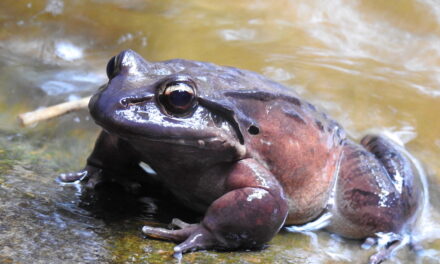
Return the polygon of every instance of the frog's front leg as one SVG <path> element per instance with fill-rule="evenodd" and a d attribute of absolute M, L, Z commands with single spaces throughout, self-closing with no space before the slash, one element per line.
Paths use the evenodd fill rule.
<path fill-rule="evenodd" d="M 225 181 L 226 193 L 211 204 L 200 224 L 192 225 L 179 225 L 184 228 L 177 230 L 171 230 L 146 226 L 143 228 L 143 232 L 150 237 L 183 242 L 174 248 L 176 254 L 197 250 L 214 248 L 220 249 L 256 248 L 260 247 L 270 240 L 281 228 L 287 216 L 287 204 L 281 187 L 275 178 L 269 171 L 252 159 L 246 159 L 236 163 Z"/>
<path fill-rule="evenodd" d="M 96 142 L 93 150 L 90 156 L 88 157 L 86 165 L 83 169 L 77 172 L 60 174 L 59 180 L 66 183 L 71 182 L 80 181 L 86 185 L 86 187 L 93 188 L 101 182 L 114 180 L 118 177 L 120 183 L 129 182 L 128 177 L 132 177 L 134 175 L 142 172 L 141 168 L 138 165 L 139 161 L 137 160 L 134 152 L 130 146 L 124 141 L 119 138 L 102 130 Z"/>

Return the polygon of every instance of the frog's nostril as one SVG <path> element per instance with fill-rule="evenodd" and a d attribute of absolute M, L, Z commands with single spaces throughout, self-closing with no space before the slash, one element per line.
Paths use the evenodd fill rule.
<path fill-rule="evenodd" d="M 135 97 L 123 98 L 120 100 L 120 104 L 125 107 L 142 104 L 147 102 L 151 100 L 154 97 L 152 96 L 145 96 L 143 97 Z"/>

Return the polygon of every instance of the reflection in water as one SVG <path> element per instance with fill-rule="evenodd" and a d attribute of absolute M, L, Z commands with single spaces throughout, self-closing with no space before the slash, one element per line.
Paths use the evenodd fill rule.
<path fill-rule="evenodd" d="M 69 42 L 61 41 L 62 42 L 57 42 L 55 45 L 55 54 L 62 59 L 66 61 L 71 61 L 79 59 L 83 57 L 83 50 L 80 48 Z"/>
<path fill-rule="evenodd" d="M 328 112 L 345 127 L 352 138 L 359 138 L 368 131 L 386 131 L 404 143 L 409 152 L 421 161 L 427 172 L 432 202 L 425 211 L 417 238 L 425 249 L 420 258 L 423 263 L 436 263 L 440 256 L 440 202 L 440 166 L 438 162 L 440 151 L 440 6 L 432 0 L 370 1 L 291 1 L 227 0 L 214 4 L 198 0 L 181 1 L 175 0 L 133 0 L 23 1 L 1 0 L 0 8 L 0 124 L 0 262 L 46 263 L 99 262 L 152 262 L 169 261 L 173 244 L 142 239 L 139 229 L 143 221 L 159 220 L 167 224 L 170 216 L 156 218 L 166 206 L 153 200 L 131 201 L 146 214 L 106 222 L 81 208 L 85 202 L 75 195 L 75 189 L 59 186 L 53 180 L 58 173 L 81 168 L 99 130 L 89 118 L 86 111 L 69 115 L 29 129 L 18 129 L 15 119 L 18 113 L 91 94 L 105 81 L 105 66 L 108 59 L 124 49 L 131 48 L 150 60 L 160 60 L 178 57 L 207 61 L 254 70 L 286 84 Z M 199 253 L 184 256 L 182 261 L 199 261 L 240 258 L 241 263 L 271 262 L 318 263 L 344 262 L 349 263 L 365 260 L 375 249 L 360 250 L 360 242 L 341 239 L 324 232 L 301 234 L 282 232 L 272 241 L 269 248 L 261 252 Z M 395 260 L 410 264 L 415 260 L 413 252 L 403 248 Z M 121 207 L 109 210 L 119 214 Z"/>

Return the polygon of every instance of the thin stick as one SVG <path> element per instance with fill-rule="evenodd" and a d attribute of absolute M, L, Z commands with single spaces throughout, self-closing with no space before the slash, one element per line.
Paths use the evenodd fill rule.
<path fill-rule="evenodd" d="M 46 120 L 74 111 L 81 109 L 86 108 L 90 100 L 91 96 L 74 101 L 61 103 L 56 105 L 41 109 L 21 114 L 18 117 L 19 121 L 22 126 L 28 126 L 32 124 L 37 122 Z"/>

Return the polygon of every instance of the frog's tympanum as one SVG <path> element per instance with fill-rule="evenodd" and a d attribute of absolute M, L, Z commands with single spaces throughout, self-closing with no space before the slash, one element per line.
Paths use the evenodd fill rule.
<path fill-rule="evenodd" d="M 111 59 L 107 66 L 108 83 L 93 96 L 89 104 L 90 113 L 96 123 L 103 128 L 85 168 L 80 172 L 61 175 L 61 180 L 67 182 L 79 180 L 86 182 L 106 181 L 109 174 L 121 182 L 158 182 L 186 206 L 204 214 L 200 223 L 192 224 L 175 221 L 179 229 L 174 230 L 145 226 L 142 231 L 148 236 L 177 242 L 174 252 L 181 253 L 203 249 L 217 249 L 226 250 L 259 248 L 272 239 L 283 226 L 304 224 L 315 220 L 325 213 L 332 215 L 326 229 L 347 238 L 361 239 L 374 236 L 379 232 L 400 234 L 411 228 L 421 192 L 416 182 L 412 164 L 393 143 L 381 136 L 367 135 L 358 144 L 347 138 L 341 126 L 309 103 L 299 98 L 292 90 L 253 72 L 201 62 L 177 59 L 160 62 L 148 62 L 133 51 L 127 49 Z M 152 169 L 135 179 L 141 163 L 148 164 Z"/>

